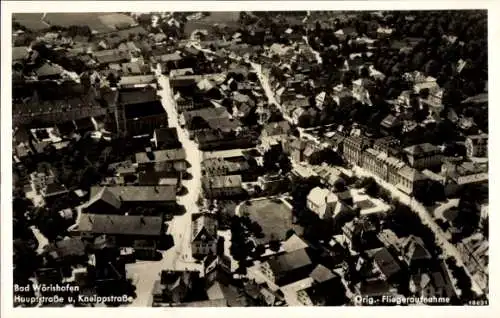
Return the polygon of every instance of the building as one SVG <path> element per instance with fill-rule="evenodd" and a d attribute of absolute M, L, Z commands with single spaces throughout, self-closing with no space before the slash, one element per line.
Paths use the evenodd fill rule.
<path fill-rule="evenodd" d="M 480 288 L 484 290 L 488 290 L 488 281 L 489 273 L 488 269 L 489 261 L 489 241 L 481 233 L 477 233 L 459 242 L 457 247 L 461 254 L 465 265 L 475 281 L 479 284 Z"/>
<path fill-rule="evenodd" d="M 405 165 L 398 171 L 399 181 L 396 185 L 398 189 L 409 195 L 411 195 L 413 192 L 417 183 L 423 180 L 428 179 L 424 175 L 417 170 L 411 167 Z"/>
<path fill-rule="evenodd" d="M 103 187 L 93 195 L 87 203 L 82 206 L 82 210 L 87 213 L 96 214 L 120 214 L 121 202 L 119 198 L 107 187 Z"/>
<path fill-rule="evenodd" d="M 483 134 L 467 136 L 465 143 L 466 150 L 468 158 L 469 157 L 487 157 L 488 153 L 488 134 Z"/>
<path fill-rule="evenodd" d="M 20 125 L 28 125 L 34 122 L 46 125 L 60 124 L 62 122 L 69 122 L 80 119 L 93 117 L 95 118 L 106 115 L 110 110 L 101 106 L 97 99 L 97 94 L 96 90 L 92 89 L 85 91 L 82 85 L 64 82 L 59 85 L 55 84 L 52 82 L 43 82 L 37 90 L 29 97 L 22 100 L 13 100 L 12 111 L 13 126 Z"/>
<path fill-rule="evenodd" d="M 362 136 L 349 136 L 344 139 L 343 152 L 344 159 L 350 164 L 359 166 L 363 166 L 363 153 L 365 149 L 371 146 L 371 141 L 369 138 Z"/>
<path fill-rule="evenodd" d="M 137 135 L 148 133 L 152 134 L 156 128 L 164 126 L 168 123 L 167 119 L 167 115 L 165 111 L 155 88 L 151 87 L 120 89 L 115 112 L 115 117 L 117 124 L 117 131 L 122 134 Z"/>
<path fill-rule="evenodd" d="M 250 169 L 249 162 L 242 156 L 238 156 L 240 157 L 222 158 L 223 157 L 210 158 L 203 160 L 201 163 L 202 174 L 205 176 L 212 176 L 231 175 L 244 173 Z"/>
<path fill-rule="evenodd" d="M 432 258 L 432 255 L 428 252 L 422 239 L 411 234 L 410 236 L 401 241 L 401 251 L 403 259 L 409 268 L 425 267 Z"/>
<path fill-rule="evenodd" d="M 201 213 L 197 214 L 192 214 L 192 231 L 191 242 L 192 252 L 193 256 L 205 256 L 209 254 L 215 254 L 217 249 L 217 243 L 218 239 L 217 232 L 217 221 L 215 215 L 207 213 Z"/>
<path fill-rule="evenodd" d="M 442 273 L 438 271 L 433 271 L 431 272 L 425 272 L 423 273 L 419 272 L 411 276 L 410 281 L 410 292 L 419 297 L 429 298 L 430 297 L 449 297 L 453 296 L 449 294 L 449 289 L 445 279 Z"/>
<path fill-rule="evenodd" d="M 152 141 L 155 149 L 159 150 L 172 149 L 182 148 L 182 145 L 179 140 L 176 128 L 158 128 L 154 130 L 153 137 Z"/>
<path fill-rule="evenodd" d="M 207 151 L 222 150 L 242 148 L 242 149 L 247 148 L 255 147 L 257 143 L 257 136 L 247 129 L 243 128 L 243 130 L 236 132 L 224 132 L 217 129 L 213 129 L 205 130 L 195 133 L 194 139 L 197 144 L 199 149 L 203 151 Z"/>
<path fill-rule="evenodd" d="M 351 211 L 344 203 L 340 201 L 338 196 L 326 189 L 316 187 L 310 191 L 307 197 L 307 205 L 308 209 L 315 213 L 321 219 L 330 219 L 336 216 L 341 213 Z"/>
<path fill-rule="evenodd" d="M 280 174 L 276 174 L 272 175 L 266 174 L 266 175 L 258 177 L 257 182 L 261 189 L 267 193 L 277 193 L 284 189 L 286 189 L 289 183 L 289 179 L 287 177 Z"/>
<path fill-rule="evenodd" d="M 364 169 L 374 174 L 384 180 L 392 184 L 396 184 L 399 180 L 398 175 L 399 170 L 405 165 L 402 161 L 394 157 L 388 155 L 388 153 L 384 151 L 380 151 L 373 148 L 369 148 L 365 150 L 362 165 Z"/>
<path fill-rule="evenodd" d="M 171 305 L 182 304 L 193 287 L 193 282 L 198 276 L 198 272 L 180 271 L 169 271 L 163 270 L 160 275 L 161 279 L 155 282 L 152 293 L 153 302 L 153 306 L 157 306 L 158 304 L 167 303 Z"/>
<path fill-rule="evenodd" d="M 186 153 L 184 148 L 161 150 L 152 151 L 151 148 L 147 148 L 145 152 L 140 152 L 135 154 L 135 161 L 138 165 L 139 170 L 153 170 L 158 172 L 163 171 L 184 172 L 187 168 Z"/>
<path fill-rule="evenodd" d="M 384 247 L 375 249 L 366 251 L 369 256 L 373 261 L 373 271 L 378 274 L 378 279 L 388 280 L 392 279 L 398 275 L 401 271 L 401 268 L 397 261 L 389 251 L 389 250 Z"/>
<path fill-rule="evenodd" d="M 452 193 L 457 190 L 468 184 L 476 184 L 487 183 L 489 178 L 488 173 L 488 163 L 478 163 L 467 161 L 459 163 L 453 162 L 446 162 L 442 165 L 441 174 L 445 176 L 446 182 L 446 187 L 448 192 Z"/>
<path fill-rule="evenodd" d="M 157 242 L 163 235 L 165 230 L 162 217 L 154 216 L 125 215 L 103 214 L 99 214 L 81 213 L 77 221 L 77 226 L 71 231 L 75 234 L 81 235 L 85 239 L 89 239 L 97 237 L 101 235 L 106 235 L 115 238 L 118 245 L 124 247 L 133 247 L 136 240 L 145 240 Z"/>
<path fill-rule="evenodd" d="M 121 201 L 123 210 L 132 207 L 172 207 L 176 205 L 176 186 L 111 186 L 106 189 Z M 103 187 L 97 186 L 91 187 L 90 196 L 92 198 L 94 197 L 101 192 Z"/>
<path fill-rule="evenodd" d="M 229 112 L 223 106 L 218 108 L 203 108 L 195 110 L 187 111 L 180 114 L 179 121 L 181 128 L 185 126 L 189 127 L 192 120 L 196 117 L 200 117 L 205 121 L 209 121 L 210 119 L 217 118 L 229 118 L 230 116 Z"/>
<path fill-rule="evenodd" d="M 202 178 L 202 186 L 206 196 L 211 199 L 229 197 L 234 197 L 243 195 L 245 192 L 242 187 L 242 180 L 241 175 L 225 175 L 223 176 L 212 176 L 210 177 L 206 176 Z"/>
<path fill-rule="evenodd" d="M 306 250 L 305 249 L 301 249 L 292 252 L 283 254 L 276 256 L 261 264 L 260 268 L 263 274 L 272 282 L 279 286 L 283 286 L 293 282 L 295 282 L 307 277 L 313 268 L 313 264 Z"/>
<path fill-rule="evenodd" d="M 292 161 L 297 163 L 301 162 L 305 160 L 304 154 L 305 148 L 306 150 L 307 143 L 305 140 L 298 138 L 295 138 L 295 137 L 288 140 L 284 144 L 284 151 L 290 155 Z"/>
<path fill-rule="evenodd" d="M 422 169 L 435 167 L 441 165 L 442 161 L 442 155 L 439 148 L 429 143 L 424 143 L 422 144 L 416 145 L 405 148 L 403 150 L 407 157 L 409 163 L 412 168 L 418 169 Z"/>

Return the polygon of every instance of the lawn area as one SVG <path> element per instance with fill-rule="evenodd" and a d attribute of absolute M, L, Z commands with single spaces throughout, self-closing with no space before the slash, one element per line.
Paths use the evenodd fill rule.
<path fill-rule="evenodd" d="M 240 215 L 248 214 L 251 220 L 255 221 L 261 225 L 265 237 L 262 239 L 258 239 L 259 243 L 268 243 L 272 235 L 280 240 L 284 240 L 286 237 L 286 232 L 290 229 L 294 229 L 297 234 L 301 235 L 303 230 L 300 226 L 292 224 L 292 212 L 281 200 L 265 199 L 263 200 L 251 201 L 251 206 L 243 203 L 240 209 Z"/>

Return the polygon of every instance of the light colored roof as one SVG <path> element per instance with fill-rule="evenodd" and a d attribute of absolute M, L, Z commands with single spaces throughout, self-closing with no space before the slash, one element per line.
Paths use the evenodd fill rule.
<path fill-rule="evenodd" d="M 307 197 L 307 200 L 312 202 L 316 204 L 317 205 L 322 205 L 328 202 L 336 202 L 338 201 L 338 197 L 333 193 L 330 190 L 318 187 L 314 187 L 309 193 Z"/>
<path fill-rule="evenodd" d="M 320 264 L 311 272 L 310 277 L 314 279 L 314 281 L 318 283 L 322 283 L 332 279 L 336 277 L 331 270 Z"/>
<path fill-rule="evenodd" d="M 137 75 L 133 76 L 124 76 L 120 78 L 119 86 L 120 85 L 124 85 L 143 84 L 149 84 L 153 83 L 157 80 L 156 79 L 155 75 Z"/>
<path fill-rule="evenodd" d="M 151 158 L 149 157 L 147 152 L 140 152 L 135 154 L 135 158 L 137 163 L 141 164 L 142 163 L 156 162 L 175 161 L 181 161 L 186 159 L 186 152 L 184 148 L 180 148 L 176 149 L 159 150 L 152 152 Z"/>
<path fill-rule="evenodd" d="M 298 235 L 294 234 L 293 235 L 283 242 L 282 246 L 285 251 L 285 252 L 289 253 L 298 250 L 303 249 L 308 247 L 307 243 L 304 242 Z"/>

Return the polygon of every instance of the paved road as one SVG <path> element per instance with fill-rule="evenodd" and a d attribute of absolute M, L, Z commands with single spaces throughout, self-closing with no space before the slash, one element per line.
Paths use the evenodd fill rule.
<path fill-rule="evenodd" d="M 202 264 L 196 264 L 194 259 L 192 258 L 190 241 L 191 237 L 191 215 L 200 211 L 196 203 L 198 199 L 201 189 L 201 152 L 199 151 L 196 143 L 189 139 L 188 135 L 179 125 L 178 120 L 178 116 L 175 109 L 168 78 L 156 70 L 158 78 L 158 82 L 162 89 L 159 93 L 164 107 L 168 115 L 168 121 L 169 127 L 175 127 L 178 133 L 179 139 L 186 151 L 187 159 L 191 166 L 189 171 L 193 177 L 191 180 L 182 180 L 182 184 L 188 189 L 188 194 L 177 197 L 177 202 L 185 207 L 186 211 L 183 215 L 175 216 L 169 224 L 168 233 L 172 235 L 174 240 L 174 246 L 166 251 L 162 252 L 162 260 L 158 261 L 143 261 L 127 265 L 127 273 L 129 277 L 133 277 L 135 281 L 136 291 L 137 297 L 130 306 L 144 307 L 151 306 L 152 302 L 152 291 L 156 280 L 160 279 L 160 274 L 162 270 L 191 270 L 202 271 Z"/>

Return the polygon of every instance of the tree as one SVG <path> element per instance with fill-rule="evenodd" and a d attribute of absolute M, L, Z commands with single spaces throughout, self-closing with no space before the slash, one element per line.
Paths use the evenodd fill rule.
<path fill-rule="evenodd" d="M 334 182 L 334 187 L 337 192 L 343 192 L 347 190 L 346 183 L 344 179 L 340 178 Z"/>
<path fill-rule="evenodd" d="M 276 172 L 281 170 L 281 173 L 285 174 L 291 171 L 292 166 L 290 159 L 284 152 L 282 146 L 274 146 L 264 153 L 263 158 L 263 166 L 266 171 L 272 172 Z"/>
<path fill-rule="evenodd" d="M 119 76 L 116 75 L 112 72 L 110 72 L 106 78 L 109 83 L 110 87 L 117 87 L 117 85 L 119 82 Z"/>
<path fill-rule="evenodd" d="M 280 241 L 272 237 L 271 236 L 271 241 L 269 243 L 269 247 L 272 251 L 277 252 L 280 250 L 281 246 L 281 245 Z"/>
<path fill-rule="evenodd" d="M 437 201 L 441 201 L 445 199 L 444 186 L 440 183 L 436 181 L 432 180 L 423 180 L 415 185 L 414 194 L 415 198 L 425 206 L 429 206 L 434 205 Z"/>
<path fill-rule="evenodd" d="M 312 127 L 313 123 L 313 118 L 311 115 L 307 114 L 302 114 L 298 119 L 297 126 L 301 128 L 307 128 Z"/>

